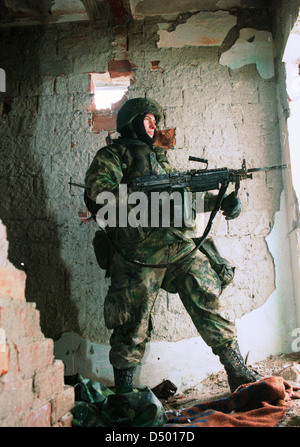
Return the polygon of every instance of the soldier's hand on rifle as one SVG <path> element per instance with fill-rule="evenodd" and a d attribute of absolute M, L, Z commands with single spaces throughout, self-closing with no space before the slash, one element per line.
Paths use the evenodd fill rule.
<path fill-rule="evenodd" d="M 222 202 L 221 207 L 222 212 L 223 210 L 223 215 L 225 216 L 226 220 L 231 220 L 237 218 L 240 214 L 242 209 L 242 205 L 241 201 L 237 196 L 235 192 L 233 192 L 227 196 L 225 196 Z"/>

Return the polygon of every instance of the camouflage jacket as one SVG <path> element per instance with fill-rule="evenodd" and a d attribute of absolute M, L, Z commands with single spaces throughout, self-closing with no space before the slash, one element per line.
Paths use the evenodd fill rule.
<path fill-rule="evenodd" d="M 119 203 L 119 184 L 124 184 L 129 185 L 133 178 L 144 174 L 150 170 L 155 170 L 161 173 L 169 173 L 174 171 L 167 158 L 164 149 L 157 147 L 151 147 L 140 141 L 131 139 L 127 139 L 120 137 L 109 145 L 99 149 L 86 173 L 85 182 L 86 193 L 91 200 L 95 201 L 99 193 L 106 191 L 113 193 L 115 198 L 117 207 Z M 125 249 L 127 254 L 140 254 L 140 259 L 146 260 L 151 258 L 151 252 L 159 249 L 168 244 L 183 242 L 184 241 L 190 243 L 191 239 L 187 236 L 182 228 L 169 228 L 133 227 L 128 225 L 124 227 L 106 228 L 110 236 L 119 247 Z M 128 186 L 128 194 L 131 192 Z"/>

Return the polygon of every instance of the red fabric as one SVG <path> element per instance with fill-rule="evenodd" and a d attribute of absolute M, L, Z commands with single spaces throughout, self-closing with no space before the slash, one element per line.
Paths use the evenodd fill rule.
<path fill-rule="evenodd" d="M 164 426 L 185 427 L 273 427 L 279 424 L 284 418 L 292 403 L 292 399 L 296 399 L 300 398 L 300 388 L 292 386 L 281 377 L 274 376 L 266 378 L 254 383 L 241 386 L 236 391 L 225 398 L 218 400 L 199 404 L 186 410 L 168 413 L 168 423 Z"/>

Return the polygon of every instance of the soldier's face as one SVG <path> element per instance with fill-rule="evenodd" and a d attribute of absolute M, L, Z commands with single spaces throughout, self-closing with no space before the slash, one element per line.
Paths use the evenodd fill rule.
<path fill-rule="evenodd" d="M 156 129 L 156 121 L 154 115 L 149 113 L 148 115 L 147 113 L 144 119 L 144 125 L 146 132 L 150 137 L 151 138 L 153 138 L 155 129 Z"/>

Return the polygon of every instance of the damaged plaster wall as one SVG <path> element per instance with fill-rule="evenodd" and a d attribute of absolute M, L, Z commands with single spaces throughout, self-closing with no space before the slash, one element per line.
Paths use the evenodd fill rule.
<path fill-rule="evenodd" d="M 287 211 L 288 231 L 286 237 L 290 247 L 291 259 L 291 272 L 293 276 L 295 307 L 295 319 L 297 323 L 295 326 L 299 333 L 300 319 L 300 261 L 299 202 L 299 147 L 298 143 L 299 139 L 299 91 L 300 93 L 299 72 L 300 50 L 298 45 L 299 39 L 300 7 L 300 0 L 291 0 L 288 2 L 282 3 L 277 1 L 273 1 L 274 27 L 274 32 L 277 58 L 276 65 L 278 83 L 277 87 L 278 109 L 280 132 L 283 155 L 283 159 L 288 163 L 292 164 L 291 169 L 287 171 L 284 177 L 285 195 L 287 206 Z"/>
<path fill-rule="evenodd" d="M 157 44 L 158 48 L 180 48 L 190 46 L 199 46 L 203 45 L 212 46 L 220 46 L 231 28 L 237 24 L 237 18 L 225 11 L 219 11 L 217 12 L 210 12 L 194 14 L 183 23 L 177 25 L 173 32 L 163 28 L 168 28 L 168 24 L 159 24 L 159 30 L 158 32 L 160 39 Z"/>
<path fill-rule="evenodd" d="M 96 227 L 96 223 L 81 224 L 77 212 L 84 209 L 82 190 L 68 186 L 69 179 L 82 184 L 86 170 L 97 150 L 105 144 L 107 132 L 93 133 L 88 110 L 93 99 L 88 89 L 89 73 L 105 73 L 112 56 L 112 34 L 107 23 L 94 25 L 82 24 L 69 24 L 1 30 L 1 63 L 7 75 L 7 91 L 3 101 L 0 131 L 4 162 L 1 166 L 0 188 L 1 194 L 1 217 L 7 228 L 10 245 L 9 259 L 27 274 L 26 299 L 36 302 L 41 315 L 41 325 L 44 335 L 54 338 L 57 357 L 63 359 L 68 372 L 74 373 L 74 365 L 97 378 L 106 382 L 113 379 L 107 355 L 110 332 L 104 327 L 103 304 L 109 284 L 104 272 L 97 266 L 91 244 Z M 159 31 L 167 31 L 173 23 L 156 24 L 152 21 L 130 22 L 127 37 L 127 57 L 133 69 L 134 81 L 128 91 L 128 97 L 148 97 L 158 101 L 164 109 L 163 128 L 176 128 L 176 142 L 174 148 L 168 150 L 168 156 L 176 168 L 181 170 L 200 167 L 196 162 L 188 162 L 188 155 L 208 158 L 210 168 L 227 167 L 240 168 L 244 157 L 249 167 L 269 166 L 281 162 L 275 77 L 265 79 L 259 74 L 255 64 L 249 64 L 233 69 L 220 63 L 222 45 L 193 45 L 190 40 L 184 47 L 162 46 Z M 276 283 L 274 261 L 265 239 L 273 229 L 275 214 L 280 210 L 283 185 L 281 172 L 260 173 L 252 180 L 242 183 L 240 195 L 244 210 L 238 220 L 226 221 L 219 215 L 212 231 L 221 252 L 236 266 L 235 282 L 222 293 L 225 316 L 240 319 L 246 314 L 264 305 L 275 289 Z M 160 293 L 154 308 L 152 337 L 140 373 L 141 382 L 154 380 L 153 386 L 167 376 L 181 386 L 184 382 L 187 369 L 191 371 L 188 381 L 197 383 L 207 374 L 221 368 L 220 364 L 197 334 L 177 295 Z M 258 29 L 257 18 L 262 14 L 253 12 L 253 20 L 237 16 L 240 29 L 247 28 Z M 227 14 L 219 42 L 236 22 L 236 17 Z M 264 334 L 270 355 L 283 347 L 268 344 L 273 332 L 267 330 Z M 171 377 L 168 373 L 173 363 L 177 376 Z M 264 31 L 270 31 L 271 20 L 265 21 Z M 177 369 L 175 358 L 183 360 Z M 153 69 L 153 61 L 157 62 L 158 69 Z"/>
<path fill-rule="evenodd" d="M 233 69 L 239 68 L 248 64 L 255 64 L 260 75 L 264 79 L 270 79 L 275 76 L 272 34 L 267 31 L 262 31 L 246 28 L 241 30 L 240 31 L 240 36 L 231 49 L 225 52 L 221 55 L 220 62 L 221 64 Z"/>
<path fill-rule="evenodd" d="M 297 185 L 299 164 L 291 156 L 291 130 L 288 126 L 293 103 L 298 97 L 295 93 L 295 76 L 291 77 L 289 70 L 291 62 L 299 80 L 298 62 L 300 58 L 300 50 L 298 45 L 292 45 L 291 42 L 295 37 L 293 33 L 298 34 L 296 24 L 299 23 L 300 1 L 281 2 L 273 1 L 272 13 L 273 17 L 273 33 L 275 48 L 275 65 L 277 77 L 278 114 L 282 153 L 282 162 L 292 164 L 291 168 L 283 172 L 284 190 L 281 196 L 281 209 L 276 213 L 274 227 L 266 239 L 271 253 L 274 259 L 276 274 L 276 288 L 267 301 L 263 306 L 242 317 L 238 324 L 241 343 L 249 348 L 254 344 L 262 357 L 269 351 L 276 352 L 281 345 L 281 352 L 299 351 L 299 345 L 296 338 L 299 334 L 300 311 L 299 252 L 299 205 L 293 185 Z M 293 130 L 296 134 L 296 141 L 299 140 L 299 115 L 293 118 L 296 122 Z M 274 334 L 266 340 L 265 333 Z M 262 338 L 264 341 L 258 350 L 259 342 Z"/>

